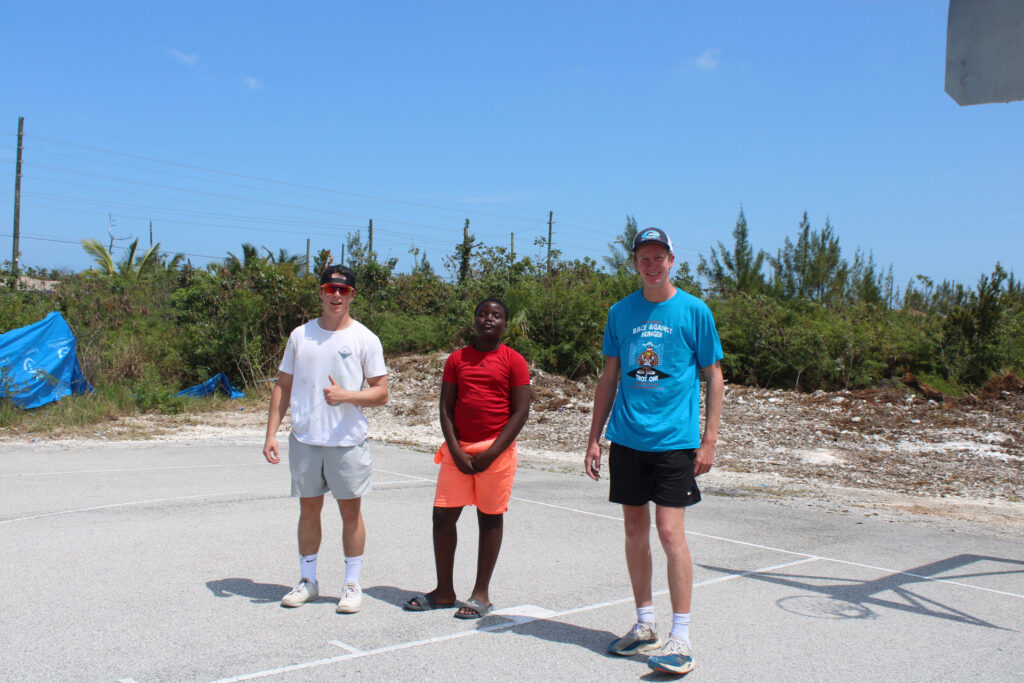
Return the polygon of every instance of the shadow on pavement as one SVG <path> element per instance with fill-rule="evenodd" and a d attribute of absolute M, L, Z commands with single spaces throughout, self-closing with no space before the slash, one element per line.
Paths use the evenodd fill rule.
<path fill-rule="evenodd" d="M 237 577 L 210 581 L 206 582 L 206 587 L 212 592 L 214 596 L 222 598 L 235 596 L 249 598 L 252 603 L 261 604 L 278 603 L 293 587 L 277 584 L 256 583 L 250 579 Z M 338 598 L 321 594 L 313 603 L 337 601 Z"/>
<path fill-rule="evenodd" d="M 746 578 L 807 591 L 813 595 L 797 595 L 778 599 L 777 605 L 788 612 L 819 619 L 874 619 L 880 617 L 872 608 L 885 608 L 967 624 L 1000 630 L 1011 630 L 991 623 L 954 607 L 923 596 L 910 589 L 913 584 L 925 585 L 934 581 L 953 581 L 988 576 L 1024 574 L 1024 561 L 971 554 L 962 554 L 905 571 L 895 573 L 870 581 L 844 580 L 830 576 L 800 575 L 765 572 L 748 574 Z M 954 572 L 981 561 L 1013 565 L 1010 569 L 994 571 Z M 706 565 L 699 565 L 706 569 L 727 574 L 742 573 L 736 570 Z M 879 594 L 893 592 L 899 599 L 883 598 Z"/>

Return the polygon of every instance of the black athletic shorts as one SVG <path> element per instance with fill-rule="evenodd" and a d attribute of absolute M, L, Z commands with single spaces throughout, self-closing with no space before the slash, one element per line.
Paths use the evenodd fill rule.
<path fill-rule="evenodd" d="M 687 507 L 701 501 L 701 495 L 695 479 L 694 469 L 695 461 L 695 449 L 684 449 L 655 452 L 638 451 L 612 442 L 609 454 L 610 488 L 609 500 L 614 503 L 635 506 L 644 505 L 651 501 L 658 505 L 670 507 Z"/>

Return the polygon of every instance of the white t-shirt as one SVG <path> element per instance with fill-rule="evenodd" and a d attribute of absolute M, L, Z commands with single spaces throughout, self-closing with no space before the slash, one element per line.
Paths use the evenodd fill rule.
<path fill-rule="evenodd" d="M 367 439 L 368 424 L 359 407 L 347 403 L 331 406 L 324 400 L 323 390 L 330 386 L 330 377 L 342 388 L 352 391 L 361 390 L 365 379 L 387 375 L 382 346 L 377 336 L 355 319 L 345 330 L 329 331 L 320 327 L 317 318 L 295 329 L 290 333 L 279 371 L 293 375 L 290 403 L 292 432 L 300 442 L 311 445 L 334 446 L 355 446 L 363 443 Z"/>

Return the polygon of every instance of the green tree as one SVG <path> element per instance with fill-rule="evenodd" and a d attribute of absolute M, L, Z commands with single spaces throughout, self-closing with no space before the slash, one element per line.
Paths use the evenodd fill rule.
<path fill-rule="evenodd" d="M 767 254 L 760 249 L 755 253 L 749 241 L 748 228 L 742 206 L 733 232 L 734 244 L 731 252 L 718 240 L 717 247 L 713 246 L 708 261 L 701 256 L 697 271 L 702 276 L 707 278 L 711 289 L 717 293 L 744 292 L 752 294 L 761 292 L 766 288 L 762 268 Z"/>
<path fill-rule="evenodd" d="M 242 243 L 242 257 L 240 258 L 232 252 L 228 252 L 228 256 L 223 263 L 222 267 L 232 274 L 237 275 L 242 271 L 248 269 L 265 260 L 259 255 L 259 251 L 253 244 L 247 243 Z"/>
<path fill-rule="evenodd" d="M 115 262 L 112 252 L 97 240 L 93 239 L 83 239 L 82 244 L 83 249 L 91 256 L 98 267 L 91 270 L 109 277 L 121 277 L 127 279 L 135 279 L 153 271 L 163 265 L 159 253 L 159 243 L 137 256 L 138 246 L 138 239 L 134 240 L 128 247 L 126 256 L 119 261 Z"/>
<path fill-rule="evenodd" d="M 418 248 L 414 246 L 409 249 L 409 253 L 413 256 L 413 267 L 409 273 L 413 275 L 422 275 L 428 277 L 436 276 L 434 270 L 427 257 L 426 253 L 422 251 Z"/>
<path fill-rule="evenodd" d="M 968 294 L 964 303 L 951 310 L 946 317 L 943 326 L 944 337 L 952 342 L 959 349 L 964 350 L 959 378 L 972 385 L 982 385 L 1001 364 L 997 334 L 1001 323 L 1002 309 L 1001 305 L 1002 286 L 1008 276 L 1004 268 L 997 262 L 991 276 L 981 276 L 975 291 Z"/>
<path fill-rule="evenodd" d="M 777 251 L 775 257 L 769 259 L 773 274 L 770 287 L 774 295 L 782 299 L 803 298 L 824 303 L 838 302 L 845 296 L 850 265 L 842 258 L 839 241 L 829 220 L 821 231 L 812 230 L 805 210 L 799 225 L 796 245 L 786 238 L 782 249 Z"/>
<path fill-rule="evenodd" d="M 626 215 L 626 222 L 623 232 L 615 238 L 614 242 L 608 243 L 609 254 L 602 258 L 611 273 L 629 273 L 633 271 L 632 245 L 638 230 L 637 222 L 634 216 Z"/>

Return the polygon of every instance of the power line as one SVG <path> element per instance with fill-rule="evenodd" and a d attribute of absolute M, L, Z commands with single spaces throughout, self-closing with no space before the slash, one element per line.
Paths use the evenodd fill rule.
<path fill-rule="evenodd" d="M 206 183 L 215 183 L 226 186 L 265 192 L 265 188 L 219 179 L 199 178 L 193 175 L 158 169 L 149 168 L 60 152 L 38 148 L 29 148 L 33 151 L 88 162 L 180 178 L 196 180 Z M 41 164 L 32 164 L 32 167 L 64 172 L 132 183 L 139 182 L 134 179 L 116 178 L 60 167 L 54 167 Z M 482 221 L 477 222 L 483 224 L 506 229 L 522 229 L 522 225 L 512 225 Z M 286 193 L 291 196 L 322 201 L 323 197 L 294 193 Z M 397 207 L 391 207 L 392 211 L 422 215 L 418 211 Z M 350 203 L 354 206 L 379 209 L 373 205 Z"/>
<path fill-rule="evenodd" d="M 304 189 L 309 189 L 329 193 L 426 208 L 430 208 L 458 213 L 466 213 L 466 208 L 455 208 L 421 202 L 402 200 L 309 185 L 245 174 L 155 158 L 66 141 L 38 136 L 33 136 L 33 140 L 48 142 L 135 159 L 142 160 L 211 173 Z M 475 214 L 501 218 L 511 218 L 530 221 L 535 219 L 476 211 Z"/>
<path fill-rule="evenodd" d="M 199 258 L 208 258 L 216 260 L 225 260 L 230 257 L 215 256 L 182 252 L 176 252 L 159 250 L 155 253 L 162 256 L 171 256 L 180 253 L 185 256 L 191 256 Z M 33 236 L 27 236 L 23 234 L 21 238 L 54 243 L 74 244 L 81 246 L 81 241 L 67 240 L 49 237 Z M 130 247 L 115 246 L 112 251 L 128 251 Z M 6 234 L 0 233 L 0 236 L 11 236 L 11 233 Z"/>

